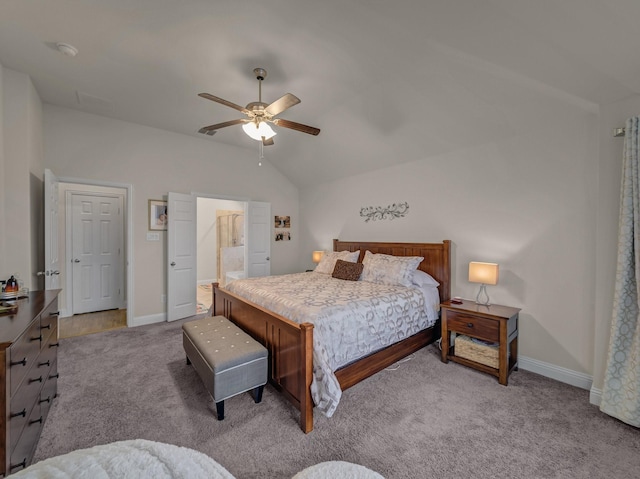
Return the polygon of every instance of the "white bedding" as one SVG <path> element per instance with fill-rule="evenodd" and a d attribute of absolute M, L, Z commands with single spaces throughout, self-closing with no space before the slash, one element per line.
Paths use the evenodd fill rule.
<path fill-rule="evenodd" d="M 11 476 L 16 479 L 217 479 L 235 479 L 226 469 L 208 456 L 193 449 L 157 442 L 139 439 L 116 442 L 73 451 L 69 453 L 43 460 Z"/>
<path fill-rule="evenodd" d="M 227 290 L 298 323 L 308 322 L 314 324 L 313 343 L 313 354 L 314 370 L 311 391 L 316 407 L 328 417 L 333 416 L 341 396 L 341 389 L 333 371 L 365 356 L 397 342 L 433 325 L 437 319 L 439 299 L 437 288 L 431 287 L 424 291 L 419 288 L 380 284 L 363 281 L 347 281 L 333 278 L 329 275 L 313 272 L 255 278 L 234 281 L 226 286 Z"/>

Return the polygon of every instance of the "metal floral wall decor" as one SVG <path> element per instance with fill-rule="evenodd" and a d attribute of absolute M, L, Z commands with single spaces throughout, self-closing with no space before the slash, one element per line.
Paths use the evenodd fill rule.
<path fill-rule="evenodd" d="M 408 214 L 409 206 L 407 202 L 389 205 L 385 208 L 380 206 L 376 207 L 371 206 L 361 208 L 360 213 L 361 217 L 365 218 L 365 222 L 388 219 L 391 220 L 403 217 Z"/>

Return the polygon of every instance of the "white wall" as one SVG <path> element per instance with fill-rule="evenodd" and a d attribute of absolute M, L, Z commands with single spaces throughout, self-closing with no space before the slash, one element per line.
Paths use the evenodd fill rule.
<path fill-rule="evenodd" d="M 437 156 L 417 158 L 414 162 L 316 186 L 300 191 L 300 214 L 302 221 L 301 263 L 311 267 L 311 252 L 316 249 L 330 249 L 332 237 L 355 242 L 360 240 L 433 242 L 452 239 L 452 294 L 475 299 L 478 285 L 467 282 L 468 264 L 471 260 L 500 263 L 500 283 L 488 289 L 492 302 L 521 308 L 519 344 L 521 356 L 569 370 L 587 378 L 593 372 L 595 246 L 598 161 L 598 114 L 595 106 L 573 101 L 538 87 L 531 91 L 526 84 L 517 86 L 521 91 L 519 117 L 526 128 L 515 125 L 499 140 Z M 411 207 L 405 218 L 366 222 L 359 215 L 360 208 L 368 206 L 383 206 L 406 201 Z M 395 154 L 404 155 L 402 146 Z"/>
<path fill-rule="evenodd" d="M 6 225 L 5 212 L 5 196 L 6 192 L 5 181 L 5 164 L 4 141 L 4 98 L 3 75 L 4 69 L 0 63 L 0 186 L 2 187 L 2 191 L 0 191 L 0 225 Z M 6 265 L 5 244 L 6 228 L 2 227 L 0 230 L 0 279 L 6 279 L 4 276 L 8 270 Z"/>
<path fill-rule="evenodd" d="M 29 76 L 3 67 L 2 84 L 3 176 L 3 186 L 2 190 L 3 204 L 2 240 L 4 249 L 2 269 L 0 273 L 0 278 L 5 279 L 11 274 L 17 273 L 26 286 L 32 289 L 43 286 L 38 283 L 37 271 L 42 269 L 44 265 L 43 253 L 44 249 L 43 230 L 43 185 L 42 104 Z"/>
<path fill-rule="evenodd" d="M 261 167 L 257 166 L 255 148 L 239 148 L 221 144 L 210 139 L 187 136 L 54 106 L 47 104 L 44 110 L 45 165 L 59 177 L 88 179 L 133 185 L 133 200 L 134 318 L 145 317 L 165 313 L 166 305 L 162 303 L 162 295 L 166 293 L 166 233 L 161 233 L 161 241 L 147 241 L 148 199 L 161 199 L 170 191 L 182 193 L 194 192 L 227 197 L 241 197 L 272 203 L 272 211 L 290 211 L 293 216 L 298 213 L 298 189 L 268 163 Z M 290 247 L 285 250 L 272 247 L 272 272 L 277 275 L 297 270 L 298 242 L 291 241 Z"/>

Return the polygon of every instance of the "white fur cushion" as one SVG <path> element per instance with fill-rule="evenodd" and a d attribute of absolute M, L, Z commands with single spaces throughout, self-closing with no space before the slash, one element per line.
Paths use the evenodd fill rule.
<path fill-rule="evenodd" d="M 126 478 L 145 479 L 235 479 L 227 470 L 207 455 L 188 448 L 140 439 L 111 443 L 78 450 L 38 462 L 10 476 L 14 479 L 120 479 Z"/>
<path fill-rule="evenodd" d="M 337 478 L 360 479 L 385 479 L 380 474 L 365 467 L 360 465 L 342 461 L 330 461 L 317 464 L 309 467 L 296 474 L 292 479 L 333 479 Z"/>

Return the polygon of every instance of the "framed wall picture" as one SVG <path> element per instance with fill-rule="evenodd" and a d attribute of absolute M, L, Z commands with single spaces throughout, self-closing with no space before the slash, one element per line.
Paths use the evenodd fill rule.
<path fill-rule="evenodd" d="M 274 218 L 275 222 L 274 226 L 276 227 L 274 228 L 289 228 L 291 227 L 291 223 L 290 216 L 275 216 Z"/>
<path fill-rule="evenodd" d="M 159 200 L 153 200 L 149 199 L 149 230 L 156 231 L 167 230 L 167 222 L 168 218 L 167 201 Z"/>

